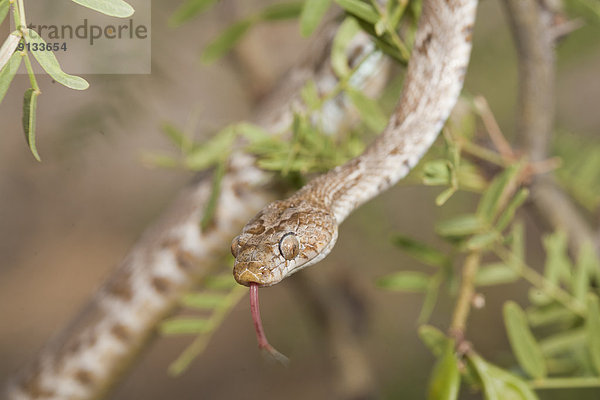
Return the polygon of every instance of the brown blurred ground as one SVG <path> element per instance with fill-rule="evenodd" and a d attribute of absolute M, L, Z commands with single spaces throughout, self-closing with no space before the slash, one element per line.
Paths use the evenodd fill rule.
<path fill-rule="evenodd" d="M 296 24 L 284 23 L 258 28 L 242 45 L 260 74 L 259 85 L 245 83 L 238 64 L 230 57 L 206 68 L 198 62 L 199 49 L 234 17 L 232 2 L 221 4 L 214 11 L 175 31 L 165 26 L 174 4 L 153 2 L 153 74 L 148 76 L 88 76 L 91 86 L 85 93 L 68 90 L 44 76 L 38 77 L 43 93 L 39 100 L 38 125 L 38 148 L 44 161 L 38 164 L 27 150 L 21 130 L 21 95 L 28 86 L 27 76 L 18 75 L 0 109 L 0 377 L 6 377 L 23 364 L 74 315 L 125 254 L 145 227 L 151 223 L 191 174 L 147 168 L 139 160 L 143 150 L 171 149 L 157 127 L 164 121 L 172 121 L 181 126 L 196 109 L 200 114 L 199 134 L 209 134 L 223 124 L 249 116 L 253 100 L 250 89 L 261 93 L 294 59 L 303 45 Z M 312 319 L 290 290 L 288 282 L 262 292 L 263 318 L 271 341 L 294 361 L 288 370 L 264 362 L 258 353 L 246 299 L 239 304 L 216 334 L 208 349 L 181 378 L 168 378 L 166 368 L 190 340 L 158 339 L 112 396 L 116 399 L 131 399 L 330 398 L 333 394 L 332 363 Z M 399 186 L 358 210 L 342 227 L 337 247 L 326 261 L 303 273 L 312 281 L 342 269 L 354 271 L 368 300 L 369 320 L 365 345 L 382 398 L 422 398 L 433 358 L 417 338 L 415 326 L 422 299 L 420 295 L 392 294 L 375 289 L 374 279 L 398 268 L 423 269 L 391 246 L 388 235 L 399 231 L 433 243 L 432 222 L 443 213 L 470 206 L 470 197 L 460 195 L 441 210 L 433 206 L 433 197 L 439 190 Z M 586 28 L 568 38 L 559 48 L 558 126 L 589 135 L 600 131 L 600 79 L 600 44 L 597 28 Z M 512 46 L 502 13 L 495 1 L 482 3 L 475 36 L 475 48 L 466 85 L 468 92 L 485 95 L 510 137 L 517 76 Z M 509 358 L 499 309 L 505 296 L 524 298 L 525 284 L 487 288 L 487 308 L 474 314 L 468 329 L 479 351 L 499 363 Z M 432 324 L 445 328 L 452 303 L 443 293 Z M 539 262 L 539 245 L 531 240 L 532 262 Z M 567 392 L 557 392 L 545 398 L 571 398 Z M 590 390 L 579 392 L 597 398 L 599 392 Z"/>

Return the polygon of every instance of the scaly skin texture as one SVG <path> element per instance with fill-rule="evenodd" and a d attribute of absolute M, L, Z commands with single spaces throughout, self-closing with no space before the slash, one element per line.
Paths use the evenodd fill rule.
<path fill-rule="evenodd" d="M 260 211 L 244 228 L 232 243 L 232 253 L 236 259 L 233 272 L 235 279 L 242 285 L 272 286 L 293 273 L 322 259 L 333 249 L 338 233 L 338 225 L 357 207 L 388 188 L 407 175 L 433 143 L 455 104 L 463 84 L 471 48 L 471 37 L 477 5 L 477 0 L 424 0 L 423 7 L 401 99 L 384 132 L 358 157 L 313 180 L 287 200 L 273 202 Z M 285 235 L 295 235 L 300 250 L 295 258 L 285 258 L 279 244 Z"/>

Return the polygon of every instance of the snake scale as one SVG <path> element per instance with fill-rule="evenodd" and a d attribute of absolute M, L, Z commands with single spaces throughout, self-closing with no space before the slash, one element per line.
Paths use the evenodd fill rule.
<path fill-rule="evenodd" d="M 267 342 L 260 320 L 257 288 L 274 285 L 292 274 L 325 258 L 333 248 L 338 236 L 338 227 L 353 210 L 388 188 L 407 175 L 433 143 L 455 104 L 462 88 L 471 50 L 471 39 L 477 4 L 477 0 L 424 0 L 411 57 L 400 100 L 383 133 L 359 156 L 314 179 L 289 198 L 270 203 L 255 216 L 232 241 L 231 250 L 235 260 L 233 274 L 239 284 L 250 286 L 252 313 L 260 347 L 275 355 L 280 356 Z"/>

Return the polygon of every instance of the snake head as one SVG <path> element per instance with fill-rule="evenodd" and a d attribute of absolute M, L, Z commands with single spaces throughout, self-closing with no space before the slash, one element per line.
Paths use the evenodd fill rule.
<path fill-rule="evenodd" d="M 330 252 L 337 238 L 337 223 L 332 214 L 323 207 L 306 200 L 296 200 L 292 198 L 287 200 L 273 202 L 266 206 L 243 228 L 242 233 L 233 239 L 231 249 L 233 255 L 235 259 L 233 274 L 237 282 L 248 287 L 252 283 L 257 283 L 261 286 L 272 286 L 297 271 L 321 260 Z"/>

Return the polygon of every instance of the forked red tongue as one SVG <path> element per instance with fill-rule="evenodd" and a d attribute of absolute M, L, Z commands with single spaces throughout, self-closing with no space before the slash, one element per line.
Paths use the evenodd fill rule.
<path fill-rule="evenodd" d="M 280 363 L 286 366 L 289 364 L 289 359 L 284 355 L 279 352 L 269 344 L 264 331 L 260 315 L 258 292 L 259 285 L 256 283 L 250 283 L 250 300 L 251 312 L 256 332 L 259 349 L 263 350 Z"/>

